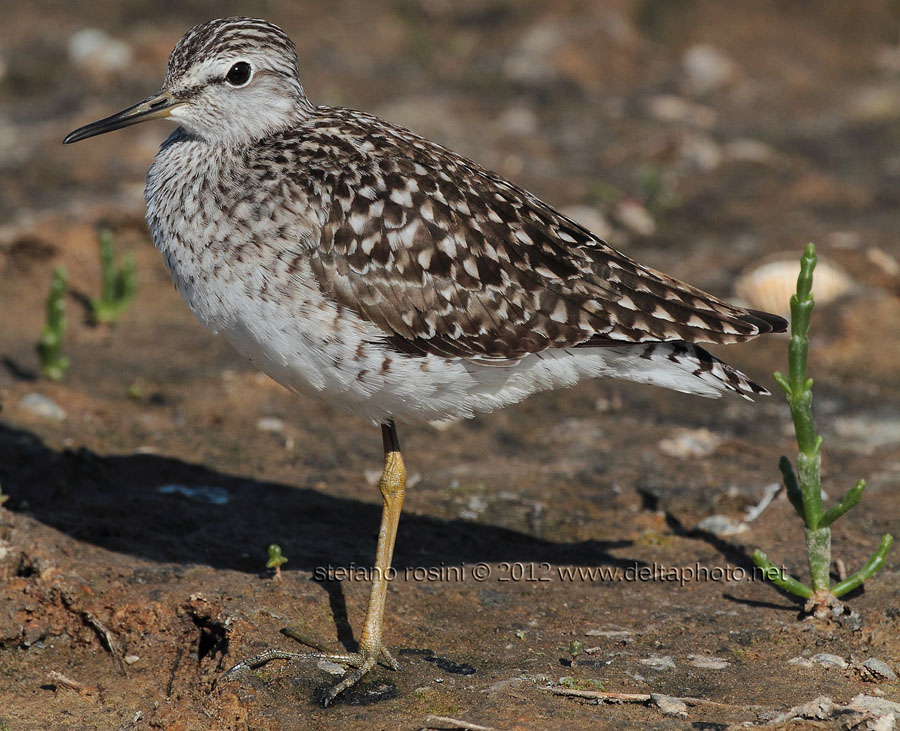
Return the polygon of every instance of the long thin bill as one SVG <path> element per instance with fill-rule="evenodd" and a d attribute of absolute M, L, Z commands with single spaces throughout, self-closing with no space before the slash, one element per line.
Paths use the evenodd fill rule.
<path fill-rule="evenodd" d="M 77 129 L 66 136 L 63 141 L 64 144 L 69 144 L 135 124 L 153 119 L 164 118 L 170 116 L 172 109 L 182 104 L 172 99 L 166 92 L 160 92 L 128 108 L 110 116 Z"/>

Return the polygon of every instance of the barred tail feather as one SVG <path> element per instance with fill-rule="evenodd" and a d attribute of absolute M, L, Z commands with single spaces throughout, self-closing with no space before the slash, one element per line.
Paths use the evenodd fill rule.
<path fill-rule="evenodd" d="M 725 391 L 732 391 L 751 401 L 756 396 L 770 394 L 766 389 L 750 380 L 742 373 L 695 344 L 678 341 L 622 346 L 611 346 L 602 349 L 607 361 L 607 365 L 616 371 L 616 377 L 669 388 L 677 391 L 709 397 L 718 398 Z"/>

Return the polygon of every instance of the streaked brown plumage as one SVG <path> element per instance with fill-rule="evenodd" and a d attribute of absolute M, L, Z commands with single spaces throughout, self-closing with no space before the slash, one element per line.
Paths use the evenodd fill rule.
<path fill-rule="evenodd" d="M 784 326 L 782 318 L 735 307 L 674 279 L 636 263 L 526 191 L 442 147 L 371 116 L 344 109 L 321 110 L 314 120 L 270 140 L 275 149 L 308 152 L 296 162 L 308 168 L 310 143 L 341 169 L 338 178 L 325 182 L 336 194 L 319 242 L 314 269 L 323 291 L 389 333 L 392 343 L 405 352 L 483 358 L 514 359 L 549 348 L 681 340 L 690 342 L 735 343 Z"/>
<path fill-rule="evenodd" d="M 326 702 L 358 680 L 381 658 L 396 666 L 380 639 L 386 580 L 406 480 L 393 419 L 416 421 L 473 415 L 518 401 L 539 390 L 570 385 L 585 377 L 608 376 L 655 384 L 712 397 L 727 389 L 748 396 L 766 391 L 700 348 L 696 343 L 735 343 L 786 327 L 783 318 L 734 306 L 633 261 L 529 193 L 472 162 L 405 129 L 357 111 L 312 105 L 301 88 L 295 46 L 279 28 L 262 20 L 228 17 L 189 30 L 171 55 L 162 92 L 129 109 L 74 132 L 65 141 L 72 142 L 147 119 L 169 116 L 183 125 L 163 144 L 147 178 L 148 223 L 175 283 L 198 319 L 286 386 L 352 410 L 382 425 L 387 460 L 381 486 L 385 509 L 376 562 L 376 575 L 358 654 L 332 656 L 358 668 L 327 694 Z M 295 654 L 276 652 L 260 656 L 239 667 Z"/>

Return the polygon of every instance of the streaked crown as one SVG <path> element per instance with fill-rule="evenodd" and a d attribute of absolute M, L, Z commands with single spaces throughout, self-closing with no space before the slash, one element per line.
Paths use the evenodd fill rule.
<path fill-rule="evenodd" d="M 165 82 L 167 86 L 173 84 L 190 72 L 200 60 L 206 65 L 214 66 L 240 56 L 265 56 L 270 70 L 295 78 L 299 78 L 299 64 L 295 45 L 281 28 L 265 20 L 242 17 L 228 17 L 209 21 L 193 27 L 178 41 L 169 58 Z"/>

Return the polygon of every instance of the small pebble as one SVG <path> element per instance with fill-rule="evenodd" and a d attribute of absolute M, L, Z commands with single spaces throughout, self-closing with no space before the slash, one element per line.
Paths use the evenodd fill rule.
<path fill-rule="evenodd" d="M 534 25 L 523 33 L 517 47 L 507 57 L 503 67 L 503 72 L 508 78 L 525 83 L 545 82 L 554 78 L 557 74 L 554 62 L 554 53 L 566 43 L 567 38 L 560 28 L 551 23 L 543 22 Z"/>
<path fill-rule="evenodd" d="M 698 668 L 715 670 L 724 669 L 729 666 L 729 662 L 723 658 L 700 655 L 688 655 L 688 662 L 693 666 Z"/>
<path fill-rule="evenodd" d="M 698 530 L 709 532 L 717 536 L 727 536 L 736 535 L 744 532 L 749 529 L 746 523 L 735 521 L 724 515 L 713 515 L 704 519 L 697 523 L 696 528 Z"/>
<path fill-rule="evenodd" d="M 692 93 L 701 95 L 713 92 L 729 84 L 734 80 L 736 68 L 734 62 L 722 51 L 716 47 L 709 44 L 697 44 L 687 49 L 682 59 L 682 66 L 687 90 Z"/>
<path fill-rule="evenodd" d="M 687 706 L 684 702 L 670 696 L 657 693 L 650 693 L 650 702 L 654 705 L 664 714 L 668 716 L 674 716 L 683 717 L 687 715 Z"/>
<path fill-rule="evenodd" d="M 719 167 L 723 159 L 723 153 L 721 148 L 712 138 L 705 134 L 691 134 L 684 137 L 680 146 L 680 158 L 693 169 L 703 172 L 709 172 Z"/>
<path fill-rule="evenodd" d="M 861 232 L 854 230 L 844 229 L 840 229 L 829 232 L 825 238 L 825 243 L 828 248 L 832 249 L 855 250 L 861 249 L 865 242 L 865 240 Z"/>
<path fill-rule="evenodd" d="M 856 609 L 851 609 L 850 614 L 840 612 L 840 605 L 836 605 L 833 610 L 836 620 L 843 630 L 848 631 L 859 631 L 862 627 L 862 616 Z M 846 606 L 844 606 L 844 612 L 846 611 Z"/>
<path fill-rule="evenodd" d="M 704 428 L 698 429 L 678 429 L 669 437 L 661 440 L 657 445 L 659 450 L 665 455 L 681 459 L 704 457 L 713 454 L 723 441 L 721 437 Z"/>
<path fill-rule="evenodd" d="M 465 520 L 476 520 L 484 511 L 488 506 L 487 501 L 482 496 L 475 495 L 469 497 L 466 502 L 466 507 L 460 510 L 459 517 Z"/>
<path fill-rule="evenodd" d="M 862 665 L 875 676 L 893 681 L 897 681 L 897 675 L 889 665 L 880 659 L 874 658 L 869 658 Z"/>
<path fill-rule="evenodd" d="M 814 662 L 822 665 L 828 667 L 830 666 L 844 669 L 848 667 L 848 662 L 841 657 L 834 654 L 824 653 L 820 653 L 812 656 L 810 659 Z"/>
<path fill-rule="evenodd" d="M 338 676 L 345 674 L 346 670 L 342 665 L 323 659 L 316 664 L 318 668 L 330 674 Z"/>
<path fill-rule="evenodd" d="M 851 699 L 848 705 L 856 710 L 890 712 L 900 715 L 900 703 L 871 696 L 864 694 L 859 694 Z"/>
<path fill-rule="evenodd" d="M 900 262 L 893 256 L 882 249 L 877 247 L 868 247 L 865 252 L 867 260 L 876 266 L 889 276 L 896 278 L 900 277 Z"/>
<path fill-rule="evenodd" d="M 785 724 L 798 719 L 807 720 L 824 720 L 831 719 L 835 712 L 835 706 L 834 702 L 830 697 L 824 696 L 820 696 L 804 704 L 792 707 L 785 712 L 775 715 L 766 715 L 765 720 L 774 724 Z"/>
<path fill-rule="evenodd" d="M 900 443 L 900 419 L 892 414 L 879 415 L 868 413 L 863 416 L 842 416 L 833 420 L 833 430 L 842 440 L 842 445 L 851 450 L 863 454 L 872 454 L 877 448 L 892 446 Z"/>
<path fill-rule="evenodd" d="M 647 103 L 648 110 L 651 116 L 659 121 L 668 122 L 679 122 L 694 125 L 703 128 L 710 128 L 715 126 L 718 120 L 718 113 L 709 107 L 691 102 L 679 96 L 662 94 L 651 97 Z"/>
<path fill-rule="evenodd" d="M 440 432 L 445 431 L 462 420 L 459 418 L 450 418 L 442 420 L 433 420 L 429 422 L 431 427 Z"/>
<path fill-rule="evenodd" d="M 274 432 L 281 433 L 284 429 L 284 423 L 282 419 L 275 417 L 263 417 L 257 420 L 256 425 L 257 429 L 261 431 Z"/>
<path fill-rule="evenodd" d="M 129 665 L 132 665 L 138 662 L 141 658 L 137 655 L 131 654 L 127 655 L 123 658 L 125 663 Z"/>
<path fill-rule="evenodd" d="M 592 206 L 582 205 L 577 205 L 564 208 L 561 210 L 566 216 L 578 222 L 600 238 L 607 239 L 612 238 L 613 233 L 613 229 L 611 225 L 604 215 L 596 208 Z"/>
<path fill-rule="evenodd" d="M 656 228 L 655 220 L 648 210 L 642 205 L 636 201 L 629 199 L 624 199 L 616 206 L 616 215 L 619 222 L 627 229 L 631 232 L 643 236 L 650 236 L 655 232 Z"/>
<path fill-rule="evenodd" d="M 631 636 L 633 634 L 631 630 L 616 626 L 611 626 L 606 628 L 586 630 L 585 634 L 586 636 L 599 637 L 622 638 Z"/>
<path fill-rule="evenodd" d="M 856 728 L 867 731 L 895 731 L 896 725 L 896 716 L 893 712 L 886 714 L 878 715 L 873 718 L 867 715 L 863 717 L 866 726 L 857 726 Z"/>
<path fill-rule="evenodd" d="M 22 397 L 20 401 L 20 406 L 32 414 L 41 418 L 58 421 L 62 421 L 66 419 L 66 412 L 51 399 L 43 394 L 33 392 Z"/>
<path fill-rule="evenodd" d="M 798 656 L 789 660 L 788 663 L 796 666 L 807 668 L 812 668 L 817 665 L 828 668 L 833 668 L 846 669 L 848 666 L 848 662 L 841 657 L 833 654 L 825 653 L 820 653 L 808 658 Z"/>
<path fill-rule="evenodd" d="M 639 659 L 638 662 L 654 670 L 661 671 L 675 669 L 676 666 L 674 661 L 671 656 L 652 656 L 649 658 L 643 659 Z"/>
<path fill-rule="evenodd" d="M 503 111 L 496 121 L 505 133 L 513 135 L 530 136 L 536 133 L 540 124 L 537 115 L 531 108 L 524 106 L 512 106 Z"/>
<path fill-rule="evenodd" d="M 900 117 L 900 92 L 893 83 L 883 85 L 864 87 L 851 97 L 848 104 L 848 115 L 853 122 L 890 122 Z"/>
<path fill-rule="evenodd" d="M 85 28 L 72 35 L 69 41 L 68 48 L 69 57 L 73 63 L 93 71 L 108 72 L 120 71 L 128 66 L 131 62 L 133 54 L 128 44 L 122 41 L 112 38 L 102 30 L 94 28 Z"/>
<path fill-rule="evenodd" d="M 777 158 L 777 153 L 772 147 L 763 142 L 757 140 L 746 138 L 741 138 L 725 143 L 724 154 L 728 159 L 741 162 L 764 163 L 769 163 L 773 161 Z"/>

